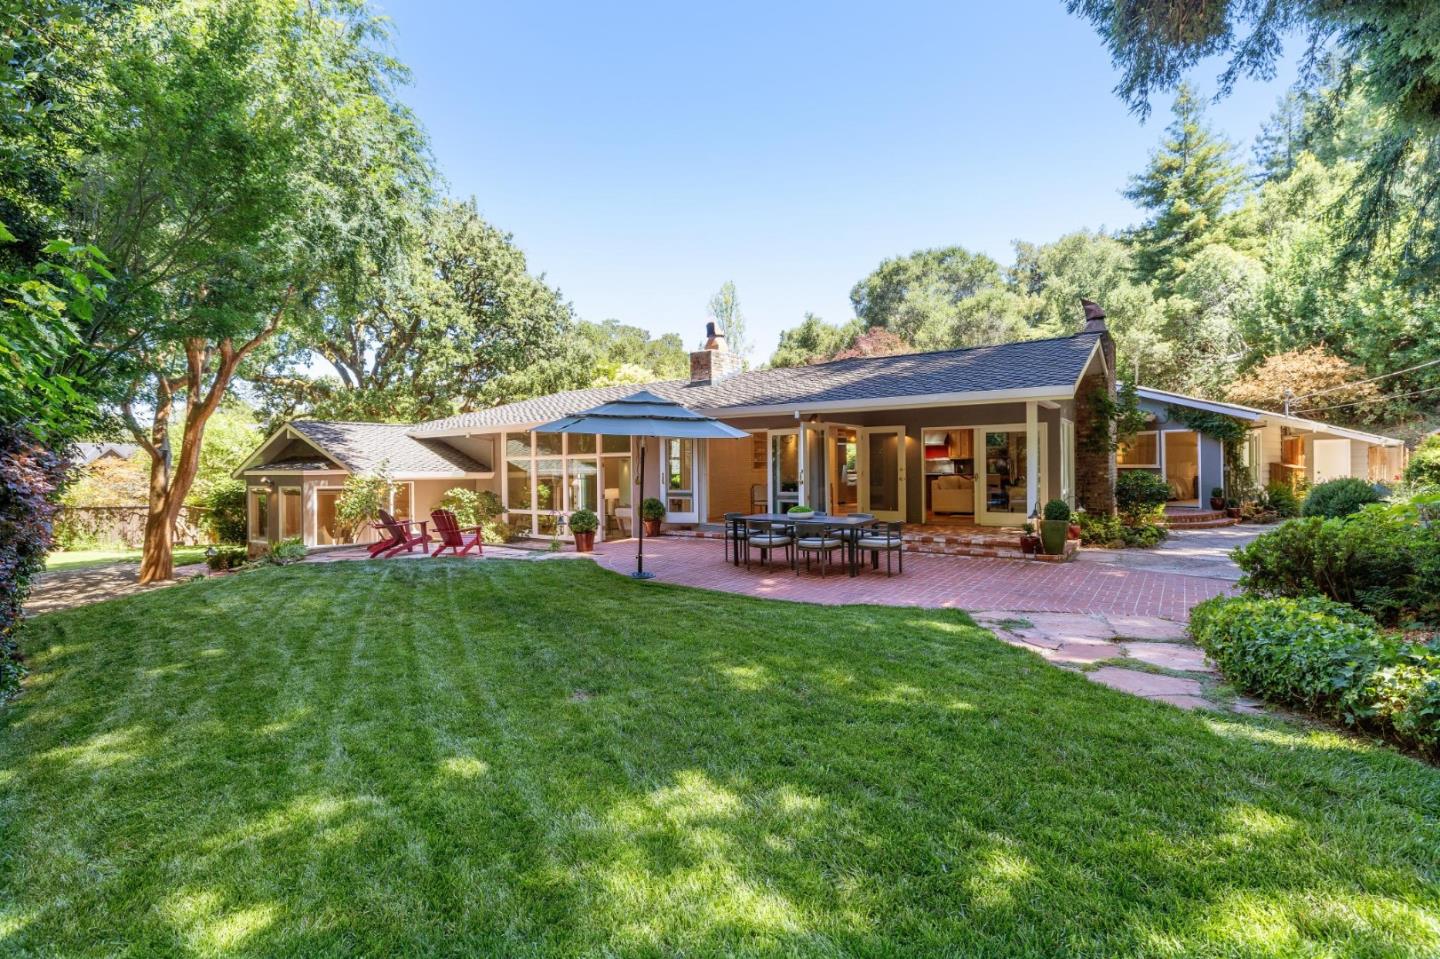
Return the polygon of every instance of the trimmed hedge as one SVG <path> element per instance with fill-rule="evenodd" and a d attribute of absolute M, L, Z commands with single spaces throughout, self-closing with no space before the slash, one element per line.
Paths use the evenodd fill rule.
<path fill-rule="evenodd" d="M 1301 516 L 1315 516 L 1336 518 L 1356 513 L 1365 505 L 1381 502 L 1384 496 L 1373 484 L 1359 478 L 1347 477 L 1323 482 L 1311 488 L 1301 509 Z"/>
<path fill-rule="evenodd" d="M 1190 633 L 1231 682 L 1251 693 L 1389 738 L 1432 757 L 1440 756 L 1440 645 L 1411 644 L 1382 632 L 1374 620 L 1359 611 L 1324 597 L 1299 598 L 1218 597 L 1201 603 L 1191 611 Z"/>

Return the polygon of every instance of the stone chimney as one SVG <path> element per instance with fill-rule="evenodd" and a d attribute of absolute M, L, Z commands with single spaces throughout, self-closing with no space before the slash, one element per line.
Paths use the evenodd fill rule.
<path fill-rule="evenodd" d="M 718 330 L 714 322 L 708 322 L 706 328 L 706 342 L 701 350 L 690 353 L 690 381 L 694 386 L 720 382 L 742 371 L 744 362 L 741 357 L 729 351 L 724 334 Z"/>
<path fill-rule="evenodd" d="M 1083 334 L 1102 333 L 1102 350 L 1112 381 L 1117 374 L 1116 364 L 1116 349 L 1113 337 L 1109 334 L 1105 311 L 1098 303 L 1082 298 L 1081 302 L 1086 322 L 1082 330 Z"/>

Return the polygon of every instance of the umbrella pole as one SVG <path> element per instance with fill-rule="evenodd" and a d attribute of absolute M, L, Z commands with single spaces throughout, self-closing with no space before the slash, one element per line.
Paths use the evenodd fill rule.
<path fill-rule="evenodd" d="M 644 514 L 643 506 L 644 502 L 645 442 L 643 437 L 640 444 L 639 467 L 639 497 L 641 501 L 636 507 L 635 516 L 637 523 L 637 570 L 632 574 L 632 578 L 643 580 L 653 578 L 655 574 L 645 572 L 643 568 Z"/>

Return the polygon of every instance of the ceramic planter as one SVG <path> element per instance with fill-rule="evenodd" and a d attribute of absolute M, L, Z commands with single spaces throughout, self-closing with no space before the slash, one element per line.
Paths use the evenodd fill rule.
<path fill-rule="evenodd" d="M 1031 533 L 1024 533 L 1019 537 L 1020 543 L 1020 548 L 1023 554 L 1028 555 L 1036 553 L 1040 548 L 1041 540 L 1039 535 Z"/>
<path fill-rule="evenodd" d="M 1071 521 L 1068 526 L 1068 538 L 1074 540 L 1078 540 L 1082 538 L 1083 532 L 1079 524 Z"/>
<path fill-rule="evenodd" d="M 586 553 L 593 551 L 595 534 L 594 530 L 587 532 L 574 532 L 575 547 L 577 552 Z"/>
<path fill-rule="evenodd" d="M 1068 533 L 1069 523 L 1065 520 L 1040 520 L 1040 536 L 1045 553 L 1052 555 L 1058 555 L 1063 554 Z"/>

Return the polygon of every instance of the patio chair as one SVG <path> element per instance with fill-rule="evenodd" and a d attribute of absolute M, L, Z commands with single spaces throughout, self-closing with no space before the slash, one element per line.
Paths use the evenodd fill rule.
<path fill-rule="evenodd" d="M 822 523 L 801 523 L 796 525 L 795 546 L 799 552 L 805 554 L 805 568 L 809 571 L 811 556 L 817 553 L 823 554 L 821 566 L 821 577 L 825 577 L 834 551 L 845 547 L 845 539 L 840 532 Z M 799 566 L 797 561 L 795 574 L 799 575 Z"/>
<path fill-rule="evenodd" d="M 464 556 L 473 548 L 478 556 L 483 556 L 483 539 L 481 526 L 459 527 L 457 518 L 451 510 L 437 509 L 430 514 L 440 543 L 430 556 L 437 557 L 446 549 L 450 549 L 455 556 Z M 472 534 L 467 538 L 466 533 Z"/>
<path fill-rule="evenodd" d="M 882 522 L 861 531 L 856 544 L 858 550 L 867 550 L 871 552 L 872 567 L 878 570 L 880 552 L 885 552 L 887 577 L 892 574 L 892 556 L 898 557 L 899 572 L 903 575 L 903 522 Z"/>
<path fill-rule="evenodd" d="M 750 567 L 750 552 L 752 547 L 760 551 L 762 564 L 769 565 L 769 556 L 772 550 L 781 549 L 785 551 L 787 560 L 793 567 L 794 563 L 793 545 L 794 540 L 789 531 L 784 525 L 761 521 L 747 521 L 745 525 L 744 551 L 746 568 Z"/>
<path fill-rule="evenodd" d="M 428 553 L 430 538 L 426 529 L 427 523 L 423 521 L 398 521 L 387 511 L 379 510 L 380 520 L 379 526 L 390 538 L 390 545 L 372 553 L 372 557 L 378 556 L 386 559 L 401 551 L 412 552 L 417 544 Z M 418 532 L 413 531 L 418 528 Z"/>
<path fill-rule="evenodd" d="M 736 512 L 724 513 L 725 528 L 724 533 L 725 557 L 726 561 L 733 561 L 735 565 L 739 566 L 741 546 L 747 537 L 748 532 L 743 519 L 744 514 Z"/>

